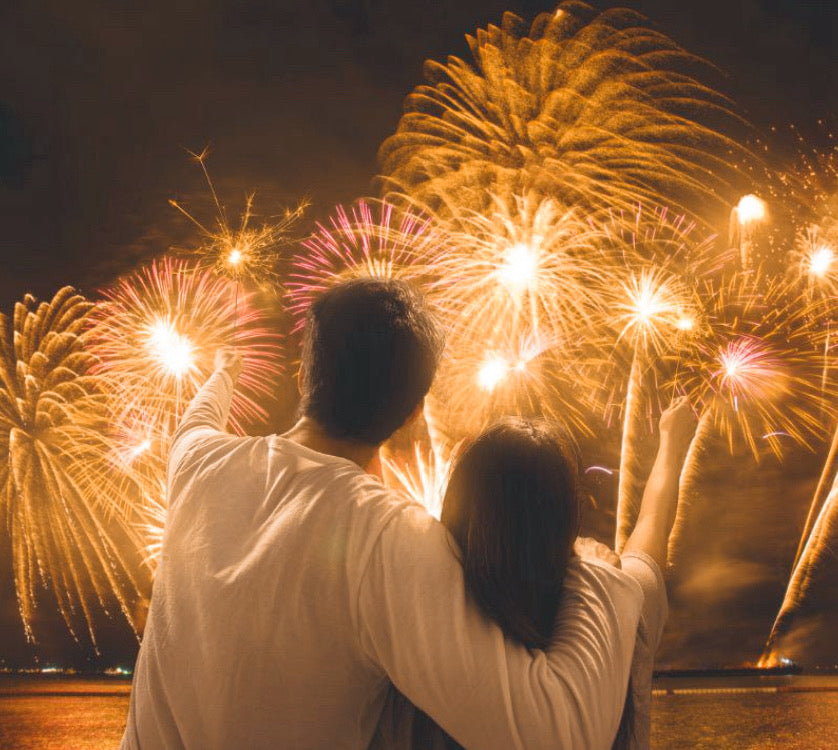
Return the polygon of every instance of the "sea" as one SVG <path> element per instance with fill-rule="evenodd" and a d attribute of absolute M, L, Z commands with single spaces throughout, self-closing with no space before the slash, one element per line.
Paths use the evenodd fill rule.
<path fill-rule="evenodd" d="M 755 749 L 833 750 L 838 747 L 838 676 L 796 675 L 777 677 L 711 677 L 661 678 L 655 681 L 653 696 L 652 747 L 656 750 Z M 117 750 L 125 723 L 130 693 L 130 681 L 124 677 L 39 675 L 0 675 L 0 750 Z"/>

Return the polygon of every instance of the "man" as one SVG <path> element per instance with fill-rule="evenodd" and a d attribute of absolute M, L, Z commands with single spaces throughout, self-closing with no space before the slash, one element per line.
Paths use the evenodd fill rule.
<path fill-rule="evenodd" d="M 577 563 L 577 586 L 568 591 L 557 637 L 548 652 L 531 651 L 511 642 L 467 599 L 454 545 L 444 528 L 422 508 L 388 489 L 364 469 L 376 465 L 380 444 L 420 410 L 440 356 L 441 337 L 418 296 L 402 283 L 369 279 L 345 283 L 321 295 L 310 312 L 301 358 L 301 420 L 284 436 L 238 438 L 223 432 L 240 361 L 227 353 L 187 411 L 174 438 L 169 461 L 169 509 L 161 560 L 136 671 L 123 749 L 366 748 L 375 730 L 389 680 L 463 745 L 473 748 L 607 748 L 613 739 L 621 713 L 642 597 L 639 586 L 613 566 L 593 557 Z"/>

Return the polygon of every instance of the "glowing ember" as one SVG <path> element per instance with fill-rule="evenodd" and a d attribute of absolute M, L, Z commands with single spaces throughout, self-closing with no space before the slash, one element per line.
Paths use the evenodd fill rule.
<path fill-rule="evenodd" d="M 824 278 L 829 271 L 835 259 L 835 253 L 829 246 L 823 245 L 814 250 L 810 258 L 809 267 L 810 274 L 819 278 Z"/>
<path fill-rule="evenodd" d="M 738 219 L 741 225 L 744 225 L 764 220 L 767 213 L 765 202 L 753 194 L 749 194 L 742 197 L 737 206 Z"/>
<path fill-rule="evenodd" d="M 500 382 L 504 379 L 511 368 L 509 363 L 504 359 L 498 355 L 493 354 L 489 356 L 481 367 L 478 376 L 478 383 L 481 388 L 487 391 L 491 391 L 495 389 Z"/>
<path fill-rule="evenodd" d="M 228 263 L 233 266 L 237 266 L 243 259 L 243 253 L 237 248 L 233 248 L 228 257 Z"/>
<path fill-rule="evenodd" d="M 151 449 L 152 443 L 150 439 L 145 439 L 140 443 L 136 445 L 130 449 L 130 455 L 133 459 L 141 455 Z"/>

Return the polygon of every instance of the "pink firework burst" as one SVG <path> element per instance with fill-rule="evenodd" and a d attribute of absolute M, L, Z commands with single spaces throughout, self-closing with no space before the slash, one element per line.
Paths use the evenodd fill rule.
<path fill-rule="evenodd" d="M 290 310 L 296 321 L 295 330 L 301 329 L 309 306 L 319 294 L 339 282 L 356 278 L 396 278 L 421 282 L 430 276 L 434 262 L 445 245 L 444 234 L 434 226 L 429 218 L 410 210 L 402 211 L 386 201 L 364 199 L 349 208 L 338 206 L 326 225 L 317 223 L 314 233 L 302 243 L 305 252 L 294 258 L 287 287 Z"/>
<path fill-rule="evenodd" d="M 165 440 L 172 432 L 176 419 L 212 371 L 215 351 L 223 346 L 234 346 L 243 357 L 244 367 L 231 409 L 231 426 L 241 432 L 245 423 L 264 419 L 267 413 L 260 402 L 272 396 L 280 366 L 281 347 L 279 333 L 270 326 L 266 313 L 252 304 L 252 294 L 236 293 L 235 284 L 189 262 L 165 258 L 124 277 L 103 292 L 104 298 L 91 315 L 90 348 L 98 360 L 96 373 L 113 393 L 117 408 L 116 423 L 132 433 L 140 432 L 145 440 L 156 434 Z"/>

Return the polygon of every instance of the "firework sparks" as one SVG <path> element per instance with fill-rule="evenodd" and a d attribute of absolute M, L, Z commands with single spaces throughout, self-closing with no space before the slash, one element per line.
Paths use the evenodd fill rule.
<path fill-rule="evenodd" d="M 731 111 L 729 101 L 689 74 L 700 62 L 665 36 L 651 29 L 642 15 L 623 9 L 599 13 L 583 3 L 565 2 L 557 13 L 539 15 L 526 33 L 524 21 L 507 12 L 500 28 L 492 26 L 468 38 L 474 60 L 473 64 L 450 56 L 446 64 L 426 62 L 425 75 L 428 82 L 409 95 L 397 132 L 383 143 L 379 155 L 389 187 L 408 195 L 444 219 L 464 206 L 484 211 L 486 190 L 503 195 L 533 191 L 592 214 L 619 206 L 629 208 L 639 201 L 669 205 L 677 195 L 693 208 L 716 199 L 731 169 L 730 155 L 744 153 L 737 140 L 725 134 L 742 127 Z"/>
<path fill-rule="evenodd" d="M 809 274 L 821 280 L 826 279 L 832 270 L 835 259 L 835 253 L 833 249 L 826 245 L 820 245 L 813 250 L 808 260 L 808 266 Z"/>
<path fill-rule="evenodd" d="M 765 434 L 770 436 L 766 441 L 778 455 L 782 447 L 776 435 L 783 431 L 806 447 L 825 433 L 822 420 L 821 359 L 813 341 L 816 337 L 809 306 L 783 281 L 760 279 L 758 271 L 744 274 L 735 274 L 716 288 L 708 287 L 705 293 L 708 304 L 708 329 L 694 353 L 696 360 L 687 364 L 688 374 L 682 380 L 685 390 L 693 395 L 694 400 L 713 412 L 715 425 L 727 439 L 731 448 L 736 434 L 743 438 L 757 459 L 760 454 L 758 439 Z"/>
<path fill-rule="evenodd" d="M 492 392 L 502 381 L 513 367 L 506 359 L 499 355 L 491 352 L 484 361 L 478 372 L 477 379 L 478 385 L 484 390 Z"/>
<path fill-rule="evenodd" d="M 635 349 L 659 353 L 664 351 L 670 346 L 675 335 L 679 332 L 693 329 L 694 316 L 683 311 L 692 303 L 688 289 L 678 278 L 667 274 L 659 269 L 644 269 L 638 274 L 633 274 L 623 283 L 616 307 L 618 324 L 623 324 L 618 336 L 618 341 L 625 337 L 631 340 Z"/>
<path fill-rule="evenodd" d="M 738 203 L 736 208 L 738 224 L 744 227 L 761 221 L 765 221 L 767 217 L 767 207 L 764 201 L 755 195 L 749 194 L 742 197 Z"/>
<path fill-rule="evenodd" d="M 512 329 L 523 327 L 558 339 L 569 340 L 582 336 L 601 312 L 599 305 L 604 276 L 601 264 L 597 263 L 599 233 L 578 218 L 575 212 L 564 210 L 552 200 L 525 196 L 516 196 L 508 199 L 494 198 L 493 211 L 483 214 L 466 209 L 448 222 L 450 233 L 449 251 L 436 260 L 438 281 L 432 285 L 430 293 L 452 335 L 487 341 L 505 335 Z"/>
<path fill-rule="evenodd" d="M 442 501 L 452 465 L 452 459 L 440 459 L 435 452 L 425 453 L 420 444 L 415 443 L 413 461 L 403 462 L 394 457 L 386 456 L 381 460 L 387 485 L 406 493 L 411 498 L 425 507 L 431 515 L 439 519 L 442 507 Z"/>
<path fill-rule="evenodd" d="M 603 360 L 606 364 L 599 378 L 608 393 L 605 403 L 622 405 L 622 433 L 616 518 L 615 549 L 621 550 L 634 524 L 639 505 L 642 484 L 636 447 L 648 427 L 644 424 L 650 412 L 661 408 L 655 401 L 665 389 L 660 386 L 671 374 L 674 360 L 673 392 L 681 358 L 703 326 L 703 312 L 694 287 L 698 279 L 712 278 L 724 263 L 724 256 L 715 251 L 712 238 L 697 234 L 693 224 L 665 210 L 646 212 L 639 208 L 630 214 L 619 214 L 605 227 L 606 245 L 603 256 L 608 273 L 605 291 L 605 332 L 600 348 L 612 350 Z"/>
<path fill-rule="evenodd" d="M 142 520 L 136 524 L 137 530 L 145 541 L 142 548 L 143 552 L 143 563 L 152 571 L 156 570 L 161 553 L 167 512 L 165 481 L 161 472 L 156 481 L 149 484 L 149 488 L 143 493 L 143 500 L 138 510 L 138 514 Z"/>
<path fill-rule="evenodd" d="M 251 305 L 251 295 L 244 294 L 234 301 L 230 282 L 193 263 L 168 259 L 152 264 L 123 279 L 105 292 L 105 299 L 91 315 L 90 350 L 98 359 L 97 374 L 112 392 L 120 410 L 116 421 L 126 432 L 165 439 L 172 434 L 175 420 L 212 370 L 214 353 L 219 347 L 234 344 L 244 360 L 244 367 L 231 411 L 231 425 L 240 432 L 244 422 L 263 419 L 267 413 L 258 401 L 271 397 L 279 368 L 280 349 L 278 335 L 266 328 L 266 315 Z M 138 427 L 136 415 L 143 415 Z"/>
<path fill-rule="evenodd" d="M 67 627 L 77 640 L 82 622 L 93 646 L 97 645 L 93 621 L 96 605 L 106 612 L 110 603 L 116 602 L 129 623 L 136 629 L 132 612 L 147 581 L 135 571 L 124 551 L 135 543 L 131 527 L 121 517 L 133 489 L 131 478 L 112 463 L 113 449 L 108 436 L 109 404 L 99 379 L 91 373 L 95 359 L 86 351 L 84 330 L 93 305 L 66 286 L 49 301 L 38 304 L 30 295 L 16 305 L 11 330 L 7 330 L 7 318 L 0 313 L 0 495 L 3 499 L 12 554 L 14 583 L 26 637 L 34 641 L 33 624 L 41 584 L 49 590 Z"/>
<path fill-rule="evenodd" d="M 318 224 L 314 233 L 302 243 L 305 253 L 295 256 L 288 284 L 289 308 L 297 322 L 297 330 L 303 327 L 306 313 L 312 302 L 320 293 L 339 282 L 355 278 L 396 278 L 419 282 L 427 276 L 447 244 L 445 236 L 429 219 L 414 211 L 401 211 L 385 201 L 362 200 L 349 209 L 338 206 L 328 225 Z"/>
<path fill-rule="evenodd" d="M 170 199 L 170 204 L 179 211 L 195 225 L 201 234 L 202 242 L 194 252 L 203 264 L 208 264 L 218 275 L 232 279 L 237 282 L 247 281 L 263 289 L 276 292 L 278 288 L 276 268 L 279 248 L 291 243 L 291 232 L 307 207 L 307 203 L 303 202 L 293 209 L 287 209 L 281 217 L 257 227 L 253 226 L 253 195 L 248 196 L 236 227 L 232 225 L 219 198 L 206 166 L 208 151 L 198 154 L 189 152 L 200 166 L 216 208 L 215 229 L 208 227 L 176 201 Z"/>
<path fill-rule="evenodd" d="M 434 414 L 442 417 L 443 425 L 438 425 L 447 436 L 446 443 L 451 444 L 478 432 L 492 422 L 506 415 L 537 415 L 561 421 L 586 434 L 590 432 L 590 420 L 580 400 L 580 392 L 585 393 L 585 373 L 577 368 L 581 355 L 567 344 L 520 326 L 486 341 L 477 337 L 452 335 L 449 339 L 446 356 L 441 366 L 431 392 Z"/>

